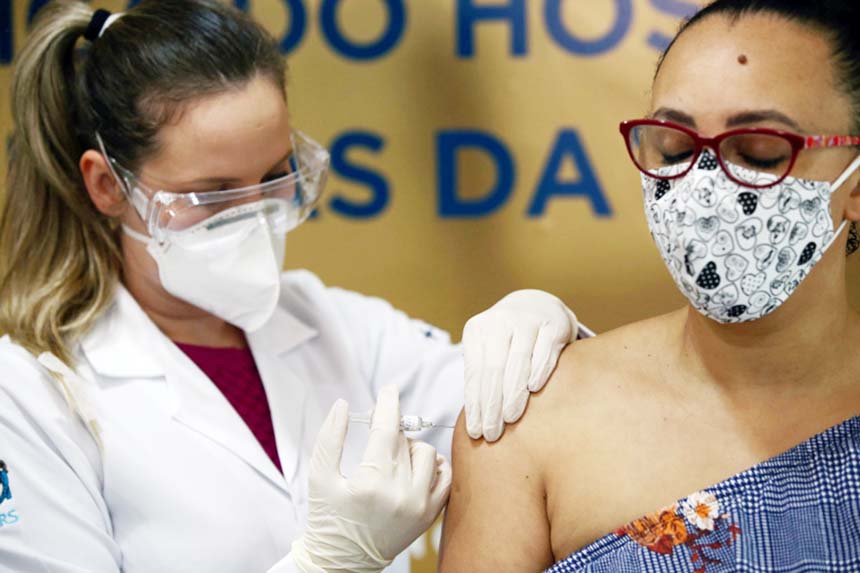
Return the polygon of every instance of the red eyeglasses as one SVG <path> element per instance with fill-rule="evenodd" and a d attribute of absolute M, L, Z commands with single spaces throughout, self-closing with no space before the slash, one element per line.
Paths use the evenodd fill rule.
<path fill-rule="evenodd" d="M 721 167 L 730 180 L 744 186 L 754 188 L 766 188 L 779 184 L 789 175 L 801 150 L 816 148 L 829 148 L 860 145 L 860 136 L 803 136 L 795 133 L 765 128 L 753 128 L 732 130 L 712 138 L 703 137 L 693 130 L 669 121 L 648 119 L 621 122 L 620 126 L 630 157 L 640 171 L 653 178 L 667 180 L 679 178 L 687 174 L 696 164 L 706 147 L 713 151 L 716 157 L 708 154 L 702 157 L 700 168 L 711 169 Z"/>

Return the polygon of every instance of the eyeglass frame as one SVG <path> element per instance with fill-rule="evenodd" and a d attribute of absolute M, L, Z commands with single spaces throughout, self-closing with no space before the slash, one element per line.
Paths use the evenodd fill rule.
<path fill-rule="evenodd" d="M 852 136 L 848 135 L 836 136 L 827 135 L 807 136 L 788 131 L 768 128 L 743 128 L 731 130 L 712 137 L 704 137 L 695 130 L 668 120 L 650 119 L 643 119 L 622 121 L 619 125 L 619 130 L 624 138 L 625 146 L 632 161 L 639 171 L 650 177 L 661 180 L 673 180 L 684 176 L 692 170 L 706 147 L 712 150 L 722 170 L 731 181 L 748 188 L 757 189 L 769 188 L 777 185 L 786 179 L 794 168 L 800 151 L 808 149 L 821 149 L 854 146 L 860 146 L 860 136 Z M 744 181 L 734 176 L 723 160 L 720 150 L 722 142 L 731 137 L 741 135 L 757 135 L 779 136 L 791 145 L 792 155 L 790 163 L 785 173 L 775 181 L 763 185 L 759 185 Z M 686 169 L 677 174 L 663 176 L 653 174 L 642 168 L 635 157 L 631 147 L 630 134 L 634 128 L 648 125 L 676 129 L 691 137 L 694 143 L 694 155 Z"/>

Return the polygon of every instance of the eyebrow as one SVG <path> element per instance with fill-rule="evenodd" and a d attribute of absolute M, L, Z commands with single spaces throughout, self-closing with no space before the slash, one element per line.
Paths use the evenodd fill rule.
<path fill-rule="evenodd" d="M 652 119 L 663 119 L 675 122 L 692 128 L 696 128 L 696 120 L 690 115 L 675 109 L 668 108 L 664 108 L 660 108 L 650 115 Z"/>
<path fill-rule="evenodd" d="M 182 183 L 179 187 L 183 187 L 201 185 L 213 186 L 231 184 L 240 182 L 239 180 L 234 178 L 229 178 L 209 177 L 194 180 Z M 286 154 L 265 172 L 270 173 L 274 171 L 288 160 L 294 154 L 294 150 L 291 146 Z"/>
<path fill-rule="evenodd" d="M 738 113 L 727 120 L 727 127 L 736 127 L 756 123 L 767 121 L 771 121 L 783 124 L 796 130 L 801 129 L 798 123 L 787 115 L 776 110 L 757 110 Z"/>
<path fill-rule="evenodd" d="M 786 114 L 776 110 L 768 109 L 770 110 L 756 110 L 741 112 L 730 117 L 726 122 L 726 126 L 730 128 L 743 126 L 768 121 L 777 122 L 798 131 L 802 130 L 798 123 Z M 696 120 L 690 115 L 681 111 L 669 108 L 660 108 L 650 116 L 654 119 L 666 119 L 692 128 L 696 128 Z"/>

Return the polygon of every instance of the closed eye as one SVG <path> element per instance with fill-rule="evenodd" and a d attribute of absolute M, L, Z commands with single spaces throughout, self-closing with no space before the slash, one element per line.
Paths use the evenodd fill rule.
<path fill-rule="evenodd" d="M 664 164 L 669 165 L 673 165 L 684 161 L 692 157 L 693 153 L 692 151 L 685 151 L 678 154 L 671 154 L 661 153 Z"/>
<path fill-rule="evenodd" d="M 745 164 L 751 167 L 761 169 L 772 169 L 779 166 L 790 158 L 784 156 L 771 159 L 757 158 L 741 153 L 739 155 Z"/>

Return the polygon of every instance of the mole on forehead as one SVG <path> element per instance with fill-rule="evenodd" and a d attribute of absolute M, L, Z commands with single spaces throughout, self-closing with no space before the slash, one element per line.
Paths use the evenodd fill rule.
<path fill-rule="evenodd" d="M 738 61 L 741 65 L 745 65 L 748 64 L 748 58 L 746 54 L 740 54 L 738 57 Z"/>

